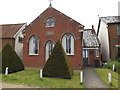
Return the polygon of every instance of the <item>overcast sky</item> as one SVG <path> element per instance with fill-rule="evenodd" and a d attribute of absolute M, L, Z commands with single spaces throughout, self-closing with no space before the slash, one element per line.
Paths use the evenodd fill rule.
<path fill-rule="evenodd" d="M 99 16 L 99 17 L 110 16 L 117 16 L 118 14 L 118 3 L 120 0 L 53 0 L 52 2 L 52 6 L 63 13 L 77 21 L 85 26 L 85 28 L 91 28 L 92 25 L 96 26 L 95 27 L 95 29 L 97 29 L 98 21 L 98 14 Z M 41 14 L 44 10 L 48 8 L 49 4 L 49 0 L 0 0 L 0 24 L 9 24 L 22 23 L 26 23 L 27 21 L 27 24 L 31 23 L 35 18 Z"/>

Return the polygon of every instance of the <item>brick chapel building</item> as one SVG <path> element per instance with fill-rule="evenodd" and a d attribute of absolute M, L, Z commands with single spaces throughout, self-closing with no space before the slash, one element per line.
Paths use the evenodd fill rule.
<path fill-rule="evenodd" d="M 60 40 L 65 51 L 74 69 L 78 69 L 83 65 L 82 50 L 83 50 L 82 47 L 83 37 L 84 25 L 83 25 L 69 17 L 52 7 L 50 3 L 50 6 L 41 14 L 32 22 L 27 26 L 24 32 L 23 32 L 25 36 L 24 35 L 23 52 L 23 62 L 26 67 L 43 67 L 45 64 L 56 42 L 56 41 Z M 94 66 L 94 64 L 89 64 L 92 65 Z"/>

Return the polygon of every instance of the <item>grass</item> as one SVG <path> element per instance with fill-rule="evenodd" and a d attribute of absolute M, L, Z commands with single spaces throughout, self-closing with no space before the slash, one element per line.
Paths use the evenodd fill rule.
<path fill-rule="evenodd" d="M 74 72 L 74 75 L 72 79 L 67 79 L 53 78 L 49 78 L 43 77 L 43 79 L 40 79 L 39 72 L 39 70 L 31 69 L 33 70 L 29 69 L 26 69 L 26 70 L 11 74 L 8 74 L 10 75 L 6 77 L 5 75 L 2 75 L 2 78 L 3 82 L 12 83 L 24 84 L 30 86 L 38 86 L 48 88 L 85 88 L 83 87 L 85 86 L 80 84 L 80 79 L 79 72 Z"/>
<path fill-rule="evenodd" d="M 111 71 L 113 70 L 107 69 L 94 69 L 95 71 L 102 80 L 107 84 L 109 88 L 118 88 L 118 73 Z M 112 75 L 112 84 L 111 86 L 108 82 L 108 73 L 111 73 Z"/>

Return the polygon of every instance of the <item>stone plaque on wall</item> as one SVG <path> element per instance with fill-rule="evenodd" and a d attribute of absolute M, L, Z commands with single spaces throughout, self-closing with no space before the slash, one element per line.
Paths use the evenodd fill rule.
<path fill-rule="evenodd" d="M 51 35 L 49 36 L 54 35 L 54 31 L 52 30 L 47 30 L 46 33 L 46 35 Z"/>

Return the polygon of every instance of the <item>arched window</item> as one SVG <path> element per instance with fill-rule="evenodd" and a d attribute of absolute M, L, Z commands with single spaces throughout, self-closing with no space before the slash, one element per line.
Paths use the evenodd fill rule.
<path fill-rule="evenodd" d="M 29 55 L 38 55 L 39 50 L 38 49 L 39 45 L 39 41 L 37 36 L 34 35 L 30 38 L 29 43 Z"/>
<path fill-rule="evenodd" d="M 54 27 L 55 25 L 55 20 L 52 18 L 48 18 L 46 21 L 46 27 Z"/>
<path fill-rule="evenodd" d="M 54 46 L 54 42 L 52 41 L 48 41 L 46 44 L 46 61 L 48 59 Z"/>
<path fill-rule="evenodd" d="M 65 34 L 62 39 L 62 44 L 65 51 L 67 55 L 74 55 L 74 37 L 70 34 Z"/>

